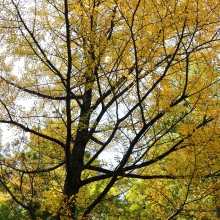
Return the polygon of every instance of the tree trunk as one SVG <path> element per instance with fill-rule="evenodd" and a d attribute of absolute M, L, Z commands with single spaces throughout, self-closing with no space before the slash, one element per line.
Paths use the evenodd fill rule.
<path fill-rule="evenodd" d="M 70 160 L 66 161 L 67 169 L 66 168 L 67 173 L 65 181 L 64 189 L 64 193 L 65 197 L 63 201 L 63 205 L 62 205 L 60 214 L 64 216 L 66 216 L 72 219 L 77 219 L 76 212 L 76 197 L 79 192 L 79 190 L 81 186 L 81 173 L 83 169 L 84 163 L 83 165 L 84 154 L 87 142 L 88 132 L 88 128 L 90 119 L 90 115 L 89 111 L 91 106 L 92 93 L 92 89 L 91 88 L 87 90 L 86 90 L 83 97 L 83 103 L 81 107 L 81 109 L 80 118 L 76 135 L 73 148 L 70 156 L 65 156 Z M 68 142 L 72 142 L 71 138 Z"/>

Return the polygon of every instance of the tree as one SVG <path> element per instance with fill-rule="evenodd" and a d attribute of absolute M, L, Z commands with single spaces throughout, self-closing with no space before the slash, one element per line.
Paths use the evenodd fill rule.
<path fill-rule="evenodd" d="M 158 0 L 136 0 L 132 1 L 116 0 L 112 1 L 86 0 L 73 1 L 69 0 L 43 0 L 39 1 L 23 0 L 5 0 L 0 2 L 1 76 L 0 122 L 9 125 L 16 137 L 11 147 L 6 148 L 6 152 L 2 156 L 0 181 L 4 188 L 19 205 L 28 211 L 32 219 L 37 219 L 37 212 L 39 204 L 35 203 L 42 187 L 46 187 L 46 179 L 38 177 L 53 173 L 50 180 L 57 181 L 55 173 L 60 173 L 59 169 L 65 169 L 63 181 L 60 185 L 61 193 L 60 204 L 53 213 L 59 219 L 103 218 L 102 210 L 107 202 L 116 206 L 115 198 L 120 202 L 134 182 L 133 179 L 142 179 L 142 183 L 160 183 L 162 187 L 168 184 L 175 188 L 181 181 L 187 185 L 178 198 L 178 192 L 169 197 L 182 199 L 169 210 L 168 220 L 174 218 L 187 208 L 188 201 L 194 197 L 190 187 L 199 184 L 204 178 L 211 182 L 208 188 L 213 196 L 219 191 L 219 81 L 219 5 L 217 0 L 206 1 L 202 0 L 191 1 L 187 0 L 174 1 Z M 118 157 L 115 165 L 97 164 L 97 160 L 106 152 L 114 152 Z M 92 196 L 85 197 L 85 191 L 101 185 Z M 125 216 L 126 203 L 116 210 Z M 25 186 L 30 197 L 21 196 Z M 16 180 L 17 190 L 12 187 L 14 179 L 13 175 L 17 176 Z M 31 159 L 35 164 L 30 165 L 27 158 Z M 29 102 L 28 106 L 23 105 L 24 101 Z M 35 180 L 39 181 L 38 188 Z"/>

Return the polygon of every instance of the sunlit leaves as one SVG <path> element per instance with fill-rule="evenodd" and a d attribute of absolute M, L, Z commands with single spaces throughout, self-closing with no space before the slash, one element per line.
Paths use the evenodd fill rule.
<path fill-rule="evenodd" d="M 0 3 L 0 79 L 0 122 L 10 124 L 14 131 L 12 140 L 2 148 L 1 181 L 5 189 L 19 205 L 28 211 L 32 219 L 41 218 L 81 218 L 85 217 L 116 219 L 115 211 L 120 219 L 137 218 L 142 219 L 201 218 L 214 216 L 214 206 L 218 208 L 219 144 L 219 8 L 218 1 L 160 0 L 74 1 L 59 1 L 5 0 Z M 204 214 L 207 209 L 211 214 Z"/>

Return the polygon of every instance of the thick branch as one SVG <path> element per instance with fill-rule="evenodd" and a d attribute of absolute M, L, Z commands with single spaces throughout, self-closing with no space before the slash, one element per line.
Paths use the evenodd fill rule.
<path fill-rule="evenodd" d="M 13 169 L 19 172 L 26 174 L 33 174 L 40 173 L 49 172 L 54 170 L 64 165 L 66 161 L 64 161 L 60 163 L 55 166 L 51 167 L 52 168 L 39 169 L 28 171 L 30 170 L 25 170 L 19 169 L 13 166 L 11 166 L 7 164 L 0 164 L 0 166 L 5 166 L 9 168 Z"/>
<path fill-rule="evenodd" d="M 64 148 L 65 146 L 66 145 L 62 142 L 54 138 L 44 134 L 38 132 L 23 125 L 19 123 L 12 120 L 10 121 L 4 120 L 0 120 L 0 123 L 15 125 L 16 126 L 27 132 L 29 132 L 43 138 L 51 141 L 58 144 L 59 145 Z"/>

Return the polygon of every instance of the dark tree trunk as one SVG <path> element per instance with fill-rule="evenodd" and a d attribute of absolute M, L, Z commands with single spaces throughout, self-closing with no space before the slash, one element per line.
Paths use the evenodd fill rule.
<path fill-rule="evenodd" d="M 67 171 L 66 179 L 65 180 L 64 193 L 66 197 L 64 200 L 64 204 L 63 205 L 68 208 L 72 216 L 68 216 L 73 219 L 77 219 L 76 212 L 76 196 L 79 192 L 79 190 L 81 186 L 81 173 L 83 169 L 84 163 L 83 165 L 84 154 L 87 142 L 88 133 L 88 129 L 90 118 L 90 112 L 89 112 L 91 105 L 92 93 L 92 89 L 90 88 L 91 89 L 86 90 L 83 97 L 83 102 L 81 108 L 80 118 L 76 135 L 73 145 L 73 147 L 72 151 L 70 155 L 66 155 L 66 158 L 68 158 L 68 161 L 66 161 Z M 71 141 L 72 137 L 68 140 L 69 143 L 73 142 Z M 62 214 L 62 209 L 61 211 L 61 216 Z M 67 146 L 69 145 L 67 142 Z"/>

